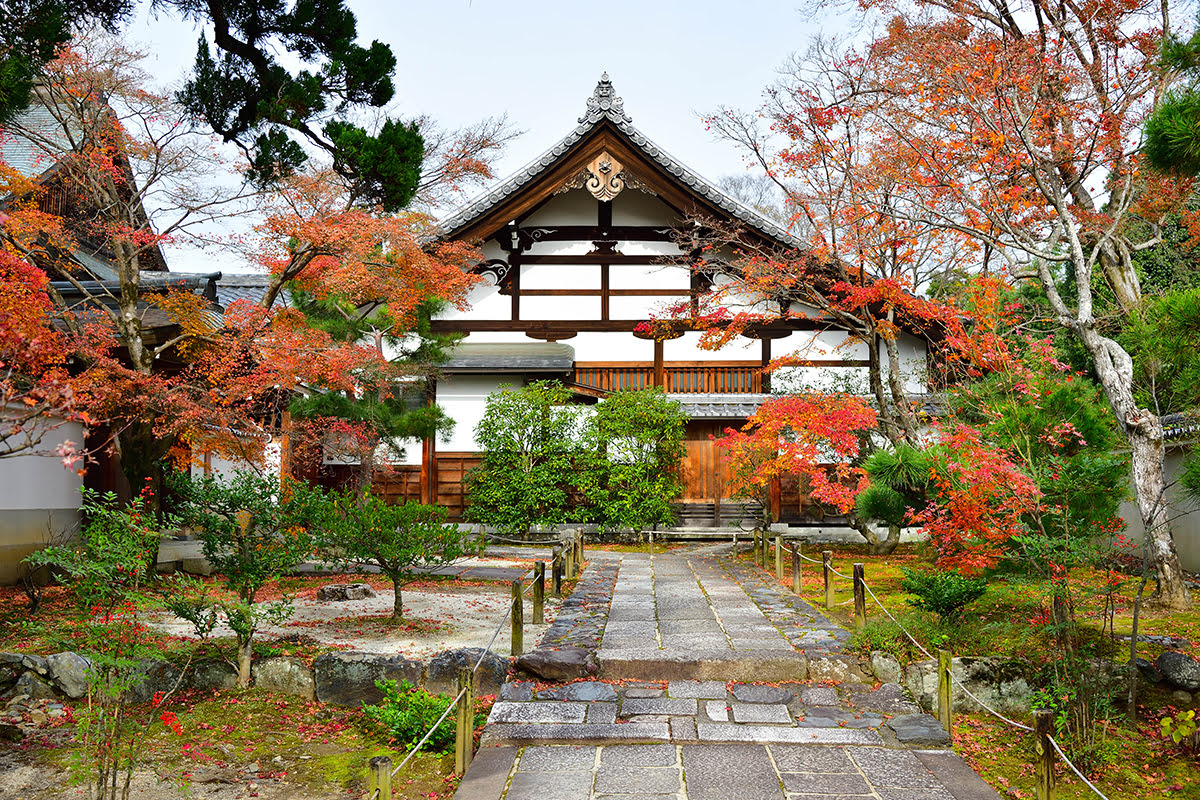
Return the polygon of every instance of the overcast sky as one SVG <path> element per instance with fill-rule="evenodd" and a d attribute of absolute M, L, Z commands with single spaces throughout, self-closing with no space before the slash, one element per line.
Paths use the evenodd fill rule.
<path fill-rule="evenodd" d="M 833 11 L 814 16 L 796 1 L 744 0 L 734 3 L 711 0 L 607 0 L 603 3 L 538 0 L 448 0 L 414 3 L 351 0 L 361 40 L 378 39 L 390 45 L 397 58 L 397 115 L 404 117 L 428 115 L 448 128 L 506 112 L 515 127 L 526 132 L 510 146 L 495 168 L 500 179 L 522 167 L 573 128 L 602 72 L 607 71 L 636 126 L 668 152 L 712 181 L 747 168 L 731 145 L 714 141 L 698 116 L 722 105 L 753 109 L 789 55 L 805 48 L 814 34 L 842 33 L 846 20 Z M 163 82 L 181 79 L 194 59 L 198 29 L 168 17 L 141 19 L 126 35 L 151 51 L 150 70 Z M 194 253 L 179 252 L 169 255 L 173 270 L 209 271 L 213 262 Z M 227 263 L 218 267 L 233 272 L 243 268 Z"/>

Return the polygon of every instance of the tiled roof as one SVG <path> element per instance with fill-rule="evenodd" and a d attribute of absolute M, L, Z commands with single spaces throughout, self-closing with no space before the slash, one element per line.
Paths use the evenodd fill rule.
<path fill-rule="evenodd" d="M 1161 421 L 1163 425 L 1165 438 L 1169 440 L 1182 439 L 1189 435 L 1193 436 L 1200 432 L 1200 417 L 1194 414 L 1182 413 L 1170 413 L 1162 416 Z"/>
<path fill-rule="evenodd" d="M 443 367 L 446 373 L 483 372 L 492 373 L 527 372 L 566 373 L 574 367 L 574 347 L 559 343 L 529 343 L 461 343 L 450 352 L 450 357 Z"/>
<path fill-rule="evenodd" d="M 217 283 L 216 288 L 218 304 L 223 308 L 227 308 L 234 300 L 245 300 L 258 304 L 264 296 L 269 285 L 271 276 L 259 273 L 235 274 L 224 274 Z M 285 288 L 276 300 L 276 305 L 290 305 L 290 298 Z"/>
<path fill-rule="evenodd" d="M 479 197 L 442 222 L 440 226 L 443 238 L 451 238 L 477 219 L 533 181 L 565 155 L 603 121 L 609 122 L 628 138 L 632 144 L 670 175 L 716 206 L 752 228 L 790 247 L 804 248 L 804 243 L 756 211 L 740 203 L 688 168 L 653 142 L 632 124 L 632 119 L 624 110 L 622 98 L 616 96 L 611 82 L 605 72 L 587 103 L 587 111 L 578 121 L 578 126 L 563 139 L 515 174 L 490 191 Z"/>
<path fill-rule="evenodd" d="M 55 161 L 35 141 L 20 133 L 22 129 L 37 135 L 60 140 L 64 149 L 69 146 L 61 129 L 60 122 L 43 106 L 34 104 L 17 115 L 9 126 L 0 131 L 0 159 L 10 167 L 16 169 L 23 177 L 32 178 L 39 176 L 54 165 Z"/>
<path fill-rule="evenodd" d="M 742 420 L 753 414 L 772 395 L 764 394 L 667 394 L 668 397 L 682 404 L 684 411 L 692 418 L 700 418 Z"/>

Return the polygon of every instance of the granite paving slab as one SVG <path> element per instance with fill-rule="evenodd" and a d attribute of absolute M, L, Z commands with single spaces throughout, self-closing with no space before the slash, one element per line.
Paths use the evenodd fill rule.
<path fill-rule="evenodd" d="M 597 553 L 539 648 L 583 647 L 596 653 L 603 677 L 550 686 L 519 680 L 505 685 L 484 729 L 479 755 L 456 793 L 458 800 L 791 800 L 995 800 L 999 798 L 950 750 L 903 749 L 939 747 L 937 720 L 915 712 L 903 687 L 868 685 L 859 665 L 841 646 L 849 635 L 762 570 L 732 557 L 728 545 L 677 550 L 664 555 Z M 809 677 L 809 654 L 819 674 L 836 687 L 797 683 Z"/>

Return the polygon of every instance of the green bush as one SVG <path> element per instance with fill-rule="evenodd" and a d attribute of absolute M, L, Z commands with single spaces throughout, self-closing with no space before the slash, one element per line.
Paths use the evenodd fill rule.
<path fill-rule="evenodd" d="M 958 620 L 963 608 L 983 595 L 987 590 L 986 579 L 982 577 L 968 577 L 952 571 L 932 571 L 903 569 L 905 577 L 902 583 L 902 589 L 916 597 L 907 601 L 915 608 L 935 613 L 943 624 Z"/>
<path fill-rule="evenodd" d="M 391 739 L 410 748 L 416 745 L 431 730 L 438 719 L 452 703 L 452 698 L 446 694 L 431 695 L 426 689 L 416 687 L 406 680 L 397 685 L 394 680 L 376 682 L 384 695 L 380 705 L 363 705 L 363 712 L 367 718 L 380 725 Z M 452 751 L 455 743 L 456 726 L 455 715 L 450 713 L 430 738 L 423 749 L 431 753 Z M 474 722 L 476 728 L 484 721 L 478 713 Z"/>

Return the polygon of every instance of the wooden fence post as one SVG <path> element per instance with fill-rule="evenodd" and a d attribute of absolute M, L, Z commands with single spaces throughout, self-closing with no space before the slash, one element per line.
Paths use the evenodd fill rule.
<path fill-rule="evenodd" d="M 555 597 L 561 598 L 562 594 L 563 566 L 563 561 L 561 548 L 556 546 L 552 551 L 552 560 L 551 564 L 552 576 L 552 592 Z"/>
<path fill-rule="evenodd" d="M 1055 753 L 1050 742 L 1050 732 L 1053 715 L 1053 711 L 1046 709 L 1039 709 L 1034 711 L 1035 729 L 1035 754 L 1036 760 L 1035 767 L 1036 793 L 1038 800 L 1054 800 L 1056 793 L 1055 777 L 1054 773 Z"/>
<path fill-rule="evenodd" d="M 533 624 L 544 624 L 545 573 L 546 571 L 546 565 L 544 561 L 536 561 L 534 567 L 533 606 Z"/>
<path fill-rule="evenodd" d="M 945 650 L 938 650 L 938 717 L 946 731 L 948 736 L 952 736 L 952 678 L 951 674 L 952 664 L 951 654 Z"/>
<path fill-rule="evenodd" d="M 802 592 L 802 562 L 800 556 L 801 543 L 793 541 L 791 551 L 792 587 L 795 594 L 800 595 Z"/>
<path fill-rule="evenodd" d="M 564 578 L 568 580 L 572 579 L 575 574 L 574 558 L 575 554 L 574 542 L 565 542 L 562 548 L 565 562 L 564 567 Z"/>
<path fill-rule="evenodd" d="M 384 756 L 380 756 L 369 759 L 368 800 L 393 800 L 391 783 L 392 763 L 390 757 Z"/>
<path fill-rule="evenodd" d="M 832 609 L 834 605 L 832 579 L 832 552 L 827 550 L 822 552 L 823 573 L 825 596 L 825 609 Z"/>
<path fill-rule="evenodd" d="M 458 671 L 458 690 L 462 692 L 457 705 L 457 717 L 455 759 L 455 774 L 463 775 L 469 766 L 473 756 L 474 715 L 475 695 L 473 669 L 461 666 Z"/>
<path fill-rule="evenodd" d="M 523 654 L 523 593 L 521 580 L 512 580 L 512 602 L 511 621 L 512 625 L 511 634 L 511 655 L 515 657 Z"/>
<path fill-rule="evenodd" d="M 584 561 L 584 535 L 582 531 L 576 533 L 577 559 L 576 559 L 579 571 L 582 572 L 582 565 Z"/>
<path fill-rule="evenodd" d="M 758 553 L 759 545 L 759 532 L 757 528 L 755 528 L 752 533 L 753 538 L 752 553 L 752 557 L 755 564 L 757 564 L 759 559 Z"/>
<path fill-rule="evenodd" d="M 782 581 L 784 572 L 783 553 L 783 543 L 782 536 L 777 535 L 775 538 L 775 572 L 777 581 Z"/>
<path fill-rule="evenodd" d="M 864 568 L 863 563 L 855 563 L 852 568 L 855 623 L 857 628 L 861 631 L 866 625 L 866 602 Z"/>

